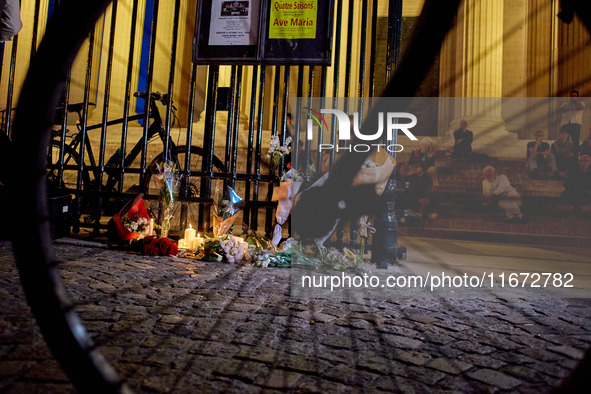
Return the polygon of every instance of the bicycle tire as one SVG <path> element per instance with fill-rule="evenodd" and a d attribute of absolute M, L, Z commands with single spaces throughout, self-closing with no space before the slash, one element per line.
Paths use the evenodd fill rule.
<path fill-rule="evenodd" d="M 80 320 L 68 295 L 58 268 L 52 245 L 47 201 L 47 156 L 51 138 L 50 132 L 55 119 L 55 112 L 68 73 L 84 41 L 88 36 L 99 18 L 105 11 L 111 0 L 64 0 L 49 23 L 44 36 L 33 59 L 22 87 L 18 105 L 19 116 L 15 119 L 13 131 L 14 156 L 20 175 L 11 179 L 9 187 L 16 197 L 14 209 L 19 215 L 19 219 L 13 223 L 13 248 L 19 273 L 27 301 L 51 352 L 70 380 L 79 392 L 113 393 L 126 392 L 127 388 L 118 377 L 115 371 L 98 350 Z"/>
<path fill-rule="evenodd" d="M 90 186 L 90 177 L 87 171 L 82 171 L 82 181 L 80 189 L 77 188 L 77 179 L 78 169 L 64 168 L 61 179 L 59 177 L 59 168 L 51 168 L 56 165 L 59 160 L 54 160 L 55 158 L 59 159 L 59 154 L 61 143 L 56 140 L 52 140 L 48 149 L 48 164 L 49 170 L 47 176 L 48 186 L 49 190 L 56 190 L 68 192 L 73 192 L 80 190 L 84 190 Z M 80 162 L 79 155 L 72 147 L 65 145 L 64 148 L 63 160 L 64 166 L 73 166 L 77 168 Z"/>
<path fill-rule="evenodd" d="M 181 185 L 179 185 L 179 193 L 178 200 L 181 204 L 175 204 L 173 211 L 173 218 L 170 233 L 176 235 L 182 235 L 182 231 L 186 228 L 189 222 L 193 225 L 199 221 L 198 209 L 196 204 L 183 204 L 187 199 L 199 197 L 201 176 L 191 176 L 187 186 L 187 179 L 181 179 Z M 149 195 L 153 196 L 158 194 L 159 190 L 152 177 L 157 173 L 158 166 L 164 161 L 164 152 L 162 152 L 153 159 L 148 168 L 148 172 L 144 180 L 142 189 Z M 203 148 L 193 145 L 190 146 L 191 161 L 190 165 L 191 171 L 195 171 L 199 172 L 202 170 L 201 161 L 205 154 Z M 187 145 L 175 147 L 172 152 L 174 157 L 178 158 L 179 168 L 182 174 L 185 169 L 185 157 L 187 150 Z M 215 154 L 212 158 L 212 164 L 214 172 L 219 172 L 224 173 L 226 169 L 223 163 Z M 158 208 L 157 201 L 152 201 L 151 207 L 154 212 Z M 188 191 L 183 195 L 183 190 Z M 185 208 L 185 212 L 180 211 Z"/>

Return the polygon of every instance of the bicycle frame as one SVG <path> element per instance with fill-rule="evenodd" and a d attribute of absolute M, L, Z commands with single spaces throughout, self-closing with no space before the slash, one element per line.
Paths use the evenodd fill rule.
<path fill-rule="evenodd" d="M 69 143 L 59 144 L 62 150 L 67 146 L 77 152 L 81 153 L 80 146 L 84 137 L 84 150 L 89 164 L 79 163 L 77 168 L 69 167 L 81 171 L 87 171 L 93 174 L 95 180 L 102 180 L 101 173 L 105 172 L 109 175 L 106 184 L 98 184 L 98 190 L 91 190 L 94 192 L 104 192 L 108 194 L 114 189 L 116 185 L 122 181 L 121 172 L 120 157 L 121 153 L 118 151 L 109 158 L 104 166 L 97 165 L 97 161 L 88 135 L 88 131 L 102 128 L 136 120 L 145 119 L 146 111 L 135 115 L 106 122 L 106 125 L 99 124 L 87 126 L 84 133 L 82 127 L 77 124 L 78 132 Z M 165 143 L 166 135 L 163 126 L 162 118 L 156 105 L 156 101 L 153 96 L 150 101 L 150 105 L 149 118 L 154 121 L 125 157 L 123 161 L 123 168 L 126 169 L 132 164 L 147 144 L 146 145 L 146 138 L 148 142 L 157 134 L 165 147 Z M 168 135 L 168 150 L 171 155 L 174 151 L 175 145 L 171 137 Z M 55 138 L 61 138 L 66 134 L 60 131 L 55 131 L 53 137 L 53 141 L 60 141 Z M 87 184 L 83 187 L 78 181 L 77 190 L 84 192 L 83 188 L 88 188 Z M 82 121 L 82 115 L 80 110 L 71 112 L 77 112 L 80 121 Z M 59 169 L 60 173 L 69 166 L 62 166 Z"/>

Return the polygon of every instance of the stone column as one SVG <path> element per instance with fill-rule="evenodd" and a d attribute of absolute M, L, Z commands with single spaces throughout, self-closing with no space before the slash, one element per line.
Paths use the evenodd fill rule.
<path fill-rule="evenodd" d="M 444 73 L 442 80 L 442 92 L 447 92 L 458 98 L 452 103 L 446 102 L 446 106 L 453 108 L 453 114 L 441 114 L 442 118 L 452 119 L 449 130 L 450 141 L 453 145 L 453 138 L 450 134 L 458 127 L 460 120 L 466 119 L 474 135 L 473 150 L 497 156 L 518 139 L 516 135 L 507 131 L 501 113 L 501 98 L 503 94 L 503 30 L 504 2 L 496 0 L 465 0 L 460 7 L 455 31 L 449 36 L 443 50 L 448 52 L 442 55 L 442 68 Z"/>

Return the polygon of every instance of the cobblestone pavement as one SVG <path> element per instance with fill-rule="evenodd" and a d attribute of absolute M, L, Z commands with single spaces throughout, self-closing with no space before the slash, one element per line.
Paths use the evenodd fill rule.
<path fill-rule="evenodd" d="M 591 342 L 591 302 L 586 300 L 377 299 L 298 299 L 289 297 L 290 269 L 264 269 L 167 257 L 147 257 L 104 249 L 57 244 L 61 271 L 81 318 L 103 353 L 133 390 L 140 392 L 194 393 L 199 392 L 269 392 L 291 390 L 295 392 L 517 392 L 532 393 L 549 392 L 576 366 Z M 9 244 L 0 242 L 0 393 L 57 393 L 74 391 L 50 354 L 25 303 Z"/>

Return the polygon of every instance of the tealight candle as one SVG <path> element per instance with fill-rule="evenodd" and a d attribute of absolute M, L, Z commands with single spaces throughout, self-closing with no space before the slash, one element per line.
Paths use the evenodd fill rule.
<path fill-rule="evenodd" d="M 193 242 L 195 238 L 196 230 L 192 228 L 191 224 L 189 224 L 189 228 L 186 229 L 184 233 L 184 238 L 187 245 L 191 245 Z"/>
<path fill-rule="evenodd" d="M 243 250 L 245 254 L 248 250 L 248 244 L 249 246 L 248 242 L 240 242 L 241 247 Z"/>
<path fill-rule="evenodd" d="M 205 238 L 200 237 L 200 234 L 197 234 L 197 237 L 194 239 L 193 244 L 193 249 L 197 250 L 198 249 L 202 246 L 205 240 L 203 239 Z"/>

